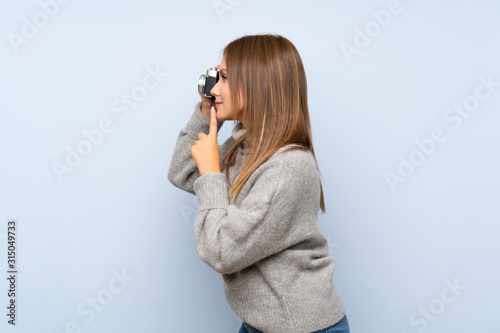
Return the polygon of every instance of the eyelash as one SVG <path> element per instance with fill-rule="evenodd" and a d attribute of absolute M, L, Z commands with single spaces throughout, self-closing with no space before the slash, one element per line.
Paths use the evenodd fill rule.
<path fill-rule="evenodd" d="M 227 78 L 227 76 L 226 75 L 222 75 L 220 76 L 224 79 L 222 80 L 226 80 Z"/>

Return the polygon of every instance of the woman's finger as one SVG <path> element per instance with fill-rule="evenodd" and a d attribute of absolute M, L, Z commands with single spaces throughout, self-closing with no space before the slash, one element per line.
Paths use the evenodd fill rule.
<path fill-rule="evenodd" d="M 211 112 L 211 119 L 209 135 L 210 136 L 213 138 L 217 139 L 217 123 L 216 112 L 213 106 L 212 105 Z"/>

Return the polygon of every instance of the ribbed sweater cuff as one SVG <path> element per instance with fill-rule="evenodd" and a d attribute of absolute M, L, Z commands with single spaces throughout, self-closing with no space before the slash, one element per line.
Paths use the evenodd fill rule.
<path fill-rule="evenodd" d="M 194 183 L 193 188 L 198 200 L 198 211 L 217 208 L 227 208 L 230 201 L 226 177 L 223 173 L 217 172 L 210 172 L 198 177 Z"/>
<path fill-rule="evenodd" d="M 203 132 L 206 134 L 209 132 L 211 119 L 209 118 L 205 118 L 201 112 L 201 107 L 202 103 L 201 101 L 196 104 L 194 112 L 186 125 L 183 130 L 196 140 L 198 137 L 198 133 Z M 217 131 L 218 133 L 221 127 L 225 120 L 217 120 Z"/>

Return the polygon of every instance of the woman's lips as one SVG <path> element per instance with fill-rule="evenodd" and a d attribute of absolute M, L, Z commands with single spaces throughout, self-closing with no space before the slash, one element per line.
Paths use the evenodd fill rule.
<path fill-rule="evenodd" d="M 221 105 L 223 103 L 221 102 L 216 102 L 215 105 L 215 107 L 217 107 Z"/>

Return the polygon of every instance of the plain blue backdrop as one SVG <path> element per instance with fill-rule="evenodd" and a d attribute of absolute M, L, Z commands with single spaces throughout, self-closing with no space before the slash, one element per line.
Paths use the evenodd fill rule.
<path fill-rule="evenodd" d="M 278 1 L 244 0 L 154 1 L 0 0 L 0 275 L 7 275 L 7 221 L 17 220 L 17 307 L 16 328 L 7 323 L 7 281 L 0 282 L 0 332 L 190 332 L 235 333 L 241 324 L 225 301 L 221 277 L 199 259 L 193 245 L 192 225 L 197 209 L 197 198 L 170 185 L 166 176 L 179 131 L 187 123 L 199 98 L 196 89 L 198 76 L 221 61 L 224 45 L 245 34 L 278 33 L 290 39 L 298 48 L 306 69 L 314 146 L 322 176 L 327 214 L 319 214 L 319 223 L 338 262 L 333 280 L 346 305 L 352 332 L 388 333 L 441 332 L 496 332 L 500 327 L 499 249 L 500 85 L 500 3 L 493 1 L 383 1 Z M 231 134 L 232 123 L 227 121 L 219 134 L 219 144 Z"/>

